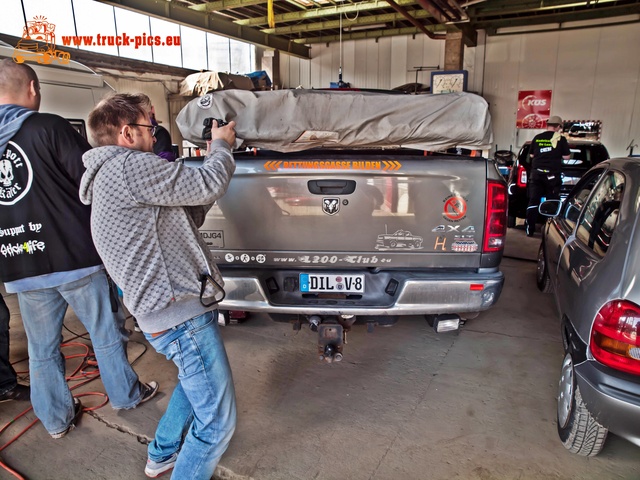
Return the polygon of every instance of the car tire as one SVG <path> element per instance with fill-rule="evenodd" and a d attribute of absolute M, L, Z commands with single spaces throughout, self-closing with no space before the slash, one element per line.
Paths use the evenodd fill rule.
<path fill-rule="evenodd" d="M 571 452 L 581 456 L 596 456 L 604 446 L 608 433 L 608 429 L 598 423 L 588 410 L 582 399 L 580 391 L 576 383 L 572 357 L 568 352 L 563 361 L 561 377 L 559 383 L 557 402 L 557 424 L 558 434 L 564 446 Z"/>
<path fill-rule="evenodd" d="M 547 268 L 543 245 L 541 244 L 539 249 L 537 262 L 536 279 L 536 283 L 539 290 L 544 293 L 551 293 L 553 289 Z"/>
<path fill-rule="evenodd" d="M 517 220 L 515 215 L 508 215 L 507 222 L 507 226 L 508 228 L 512 228 L 516 227 Z"/>

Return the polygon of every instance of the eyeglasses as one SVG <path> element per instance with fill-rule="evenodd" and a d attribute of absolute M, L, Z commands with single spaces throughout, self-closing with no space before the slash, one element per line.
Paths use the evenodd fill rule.
<path fill-rule="evenodd" d="M 146 127 L 150 129 L 152 137 L 153 136 L 155 136 L 157 132 L 157 126 L 152 125 L 140 124 L 135 123 L 131 123 L 126 125 L 133 126 Z"/>

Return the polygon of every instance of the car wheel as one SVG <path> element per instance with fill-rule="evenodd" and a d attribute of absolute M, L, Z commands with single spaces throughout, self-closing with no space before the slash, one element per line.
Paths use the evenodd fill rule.
<path fill-rule="evenodd" d="M 537 286 L 540 291 L 544 293 L 551 293 L 553 289 L 549 276 L 545 258 L 544 251 L 542 244 L 541 243 L 538 255 L 537 263 L 536 280 Z"/>
<path fill-rule="evenodd" d="M 516 216 L 514 215 L 508 215 L 507 222 L 507 226 L 508 228 L 512 228 L 516 227 Z"/>
<path fill-rule="evenodd" d="M 599 424 L 589 412 L 582 399 L 580 391 L 575 380 L 573 363 L 571 354 L 567 353 L 563 361 L 561 378 L 559 384 L 557 403 L 557 427 L 559 436 L 564 446 L 573 453 L 583 456 L 595 456 L 602 450 L 608 433 L 608 429 Z"/>

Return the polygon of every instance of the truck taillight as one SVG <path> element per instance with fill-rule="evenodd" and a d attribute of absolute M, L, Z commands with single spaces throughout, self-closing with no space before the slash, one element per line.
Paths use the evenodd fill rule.
<path fill-rule="evenodd" d="M 518 166 L 517 175 L 517 183 L 518 187 L 526 188 L 527 184 L 527 173 L 525 168 L 521 165 Z"/>
<path fill-rule="evenodd" d="M 616 300 L 606 304 L 601 308 L 596 316 L 591 333 L 591 341 L 590 348 L 594 358 L 605 365 L 631 374 L 640 375 L 640 306 L 625 300 Z"/>
<path fill-rule="evenodd" d="M 507 193 L 506 186 L 500 182 L 490 180 L 487 184 L 487 199 L 485 217 L 485 231 L 483 247 L 483 253 L 489 253 L 498 251 L 503 248 L 506 231 L 507 205 Z"/>

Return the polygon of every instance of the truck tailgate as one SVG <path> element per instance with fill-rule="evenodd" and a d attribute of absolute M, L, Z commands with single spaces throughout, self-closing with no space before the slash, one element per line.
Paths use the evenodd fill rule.
<path fill-rule="evenodd" d="M 239 265 L 282 268 L 309 267 L 328 267 L 433 268 L 472 269 L 480 267 L 485 217 L 487 165 L 485 159 L 466 157 L 441 159 L 416 155 L 334 153 L 300 152 L 294 155 L 273 153 L 259 156 L 237 155 L 237 169 L 226 193 L 210 211 L 200 231 L 220 265 Z"/>

